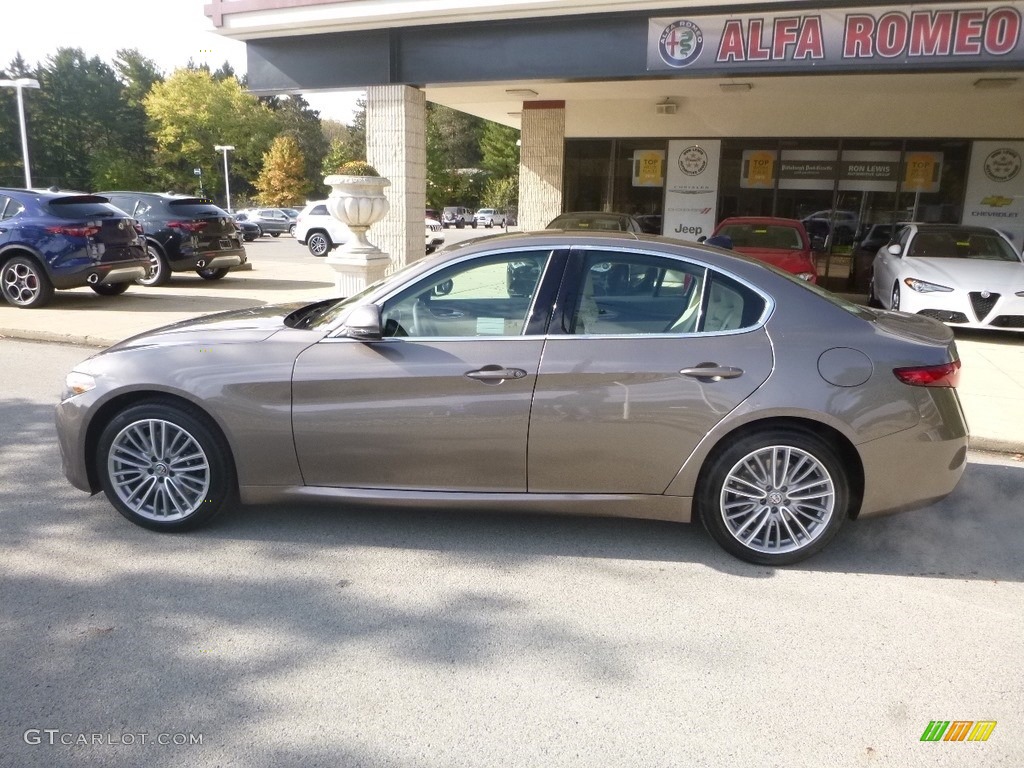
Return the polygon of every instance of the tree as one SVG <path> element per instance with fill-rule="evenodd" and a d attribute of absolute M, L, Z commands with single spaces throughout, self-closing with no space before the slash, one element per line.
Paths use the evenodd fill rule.
<path fill-rule="evenodd" d="M 304 159 L 304 176 L 310 190 L 317 187 L 323 182 L 322 166 L 330 145 L 324 135 L 318 111 L 311 109 L 307 101 L 300 94 L 286 97 L 273 97 L 265 101 L 277 118 L 279 134 L 293 136 Z"/>
<path fill-rule="evenodd" d="M 255 183 L 258 193 L 258 199 L 261 205 L 278 207 L 294 205 L 304 200 L 310 188 L 306 175 L 305 161 L 295 137 L 286 134 L 276 138 L 264 158 L 263 170 Z"/>
<path fill-rule="evenodd" d="M 41 87 L 33 106 L 32 132 L 33 140 L 32 165 L 34 182 L 38 186 L 52 185 L 87 190 L 94 188 L 94 173 L 97 164 L 119 152 L 126 135 L 122 122 L 124 113 L 121 86 L 112 68 L 97 57 L 88 58 L 80 48 L 59 48 L 37 72 Z"/>
<path fill-rule="evenodd" d="M 481 199 L 481 205 L 506 211 L 515 210 L 518 206 L 518 175 L 514 177 L 508 177 L 499 179 L 491 178 L 486 184 Z"/>
<path fill-rule="evenodd" d="M 194 168 L 219 168 L 220 154 L 214 149 L 215 145 L 231 145 L 235 147 L 229 158 L 231 190 L 240 196 L 251 193 L 251 180 L 257 177 L 263 165 L 263 158 L 278 130 L 278 124 L 274 114 L 254 96 L 244 92 L 235 77 L 217 81 L 207 70 L 198 69 L 178 69 L 165 82 L 156 84 L 144 101 L 156 147 L 156 170 L 163 187 L 182 191 L 194 189 Z M 224 187 L 223 173 L 210 173 L 205 177 L 211 180 L 208 186 L 222 191 Z"/>
<path fill-rule="evenodd" d="M 505 178 L 518 177 L 519 171 L 519 147 L 520 131 L 514 128 L 490 121 L 486 121 L 483 129 L 480 144 L 482 158 L 481 165 L 498 179 Z"/>

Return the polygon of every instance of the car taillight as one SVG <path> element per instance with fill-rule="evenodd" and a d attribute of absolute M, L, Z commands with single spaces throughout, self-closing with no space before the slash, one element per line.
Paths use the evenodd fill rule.
<path fill-rule="evenodd" d="M 191 233 L 197 233 L 203 230 L 207 226 L 208 222 L 204 221 L 171 221 L 167 223 L 169 227 L 182 230 Z"/>
<path fill-rule="evenodd" d="M 73 225 L 51 226 L 46 228 L 49 233 L 58 234 L 75 237 L 89 237 L 98 233 L 101 231 L 101 227 L 93 224 L 88 224 L 84 225 Z"/>
<path fill-rule="evenodd" d="M 893 372 L 899 380 L 906 384 L 914 386 L 941 387 L 957 387 L 959 382 L 961 363 L 959 359 L 949 363 L 930 366 L 920 366 L 896 368 Z"/>

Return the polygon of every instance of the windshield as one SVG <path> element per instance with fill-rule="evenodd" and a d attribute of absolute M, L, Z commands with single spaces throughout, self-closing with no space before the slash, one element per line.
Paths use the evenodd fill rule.
<path fill-rule="evenodd" d="M 950 229 L 941 231 L 919 230 L 911 242 L 907 255 L 914 258 L 952 258 L 1003 261 L 1019 262 L 1020 258 L 1013 247 L 995 231 Z"/>

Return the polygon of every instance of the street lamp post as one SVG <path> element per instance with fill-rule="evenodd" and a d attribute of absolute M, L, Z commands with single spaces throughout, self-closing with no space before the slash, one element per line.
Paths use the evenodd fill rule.
<path fill-rule="evenodd" d="M 32 188 L 27 133 L 22 91 L 26 88 L 41 88 L 38 80 L 30 78 L 19 78 L 14 80 L 8 79 L 0 79 L 0 86 L 16 88 L 19 116 L 23 157 L 25 184 L 26 188 Z"/>
<path fill-rule="evenodd" d="M 215 150 L 224 152 L 223 153 L 226 199 L 226 207 L 228 212 L 231 213 L 230 191 L 228 169 L 228 152 L 233 150 L 236 148 L 231 145 L 215 145 Z"/>

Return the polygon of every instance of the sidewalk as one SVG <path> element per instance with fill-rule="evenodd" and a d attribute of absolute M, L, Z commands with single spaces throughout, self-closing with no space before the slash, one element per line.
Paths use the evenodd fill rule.
<path fill-rule="evenodd" d="M 100 297 L 87 288 L 56 292 L 51 304 L 40 310 L 20 310 L 0 302 L 0 337 L 60 342 L 102 348 L 149 329 L 210 312 L 297 301 L 312 301 L 335 296 L 332 273 L 322 260 L 304 256 L 296 250 L 294 258 L 263 258 L 256 248 L 249 249 L 253 270 L 231 274 L 219 281 L 204 281 L 196 275 L 176 275 L 169 286 L 158 288 L 133 287 L 121 297 Z M 958 332 L 957 344 L 963 364 L 959 392 L 971 431 L 971 447 L 980 450 L 1024 454 L 1024 336 L 1013 334 Z"/>

